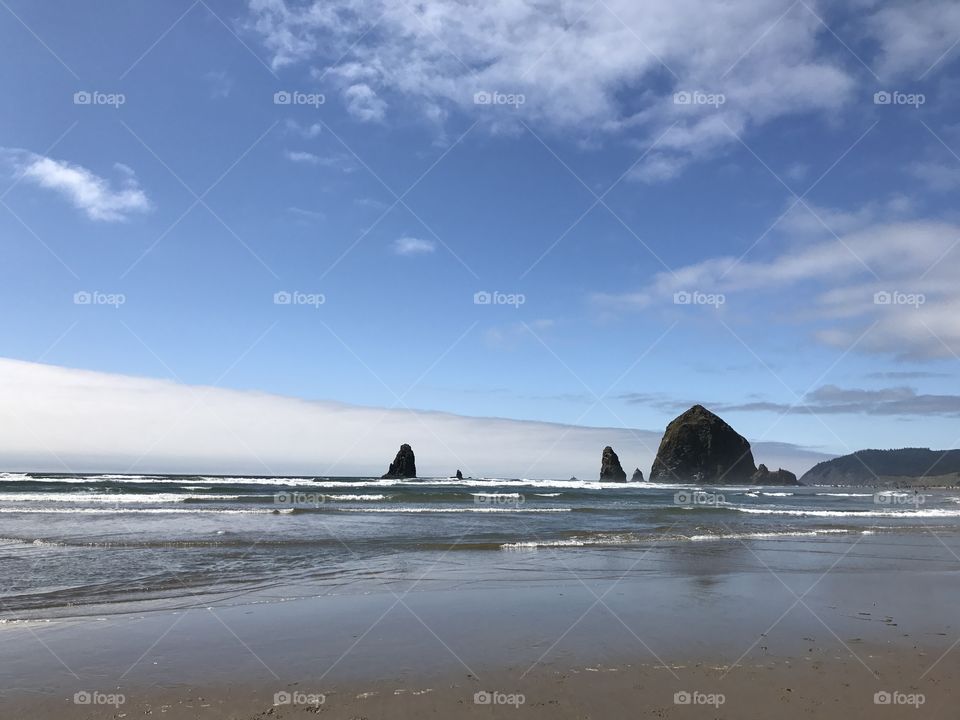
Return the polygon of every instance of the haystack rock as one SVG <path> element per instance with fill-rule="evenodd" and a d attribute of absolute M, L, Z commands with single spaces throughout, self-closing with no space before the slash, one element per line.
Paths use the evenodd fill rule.
<path fill-rule="evenodd" d="M 606 446 L 603 451 L 601 464 L 600 479 L 601 482 L 626 482 L 626 474 L 621 465 L 618 456 L 610 446 Z"/>
<path fill-rule="evenodd" d="M 387 473 L 381 476 L 384 479 L 392 479 L 415 478 L 417 475 L 414 452 L 409 444 L 402 444 L 394 460 L 389 467 Z"/>
<path fill-rule="evenodd" d="M 752 483 L 760 485 L 798 485 L 799 483 L 795 474 L 781 468 L 772 473 L 765 464 L 760 464 L 757 471 L 751 478 Z"/>
<path fill-rule="evenodd" d="M 631 482 L 644 482 L 644 477 L 643 473 L 639 468 L 635 468 L 635 469 L 631 478 Z"/>
<path fill-rule="evenodd" d="M 757 471 L 749 442 L 718 416 L 700 405 L 695 405 L 669 423 L 661 442 L 652 468 L 650 480 L 654 482 L 689 482 L 742 484 L 754 482 L 753 477 Z"/>
<path fill-rule="evenodd" d="M 456 479 L 461 480 L 464 478 L 460 469 L 459 468 L 456 472 L 455 477 Z"/>

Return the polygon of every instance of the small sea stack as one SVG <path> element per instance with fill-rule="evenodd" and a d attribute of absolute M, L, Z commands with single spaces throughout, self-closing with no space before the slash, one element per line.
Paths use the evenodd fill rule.
<path fill-rule="evenodd" d="M 616 453 L 610 446 L 606 446 L 603 450 L 601 463 L 600 478 L 600 482 L 626 482 L 627 478 Z"/>
<path fill-rule="evenodd" d="M 635 468 L 635 469 L 631 478 L 631 482 L 644 482 L 644 477 L 643 473 L 639 468 Z"/>
<path fill-rule="evenodd" d="M 381 479 L 396 479 L 415 478 L 417 475 L 414 452 L 409 444 L 402 444 L 394 460 L 389 466 L 388 470 L 385 474 L 381 476 Z"/>
<path fill-rule="evenodd" d="M 765 464 L 760 464 L 757 471 L 751 478 L 751 482 L 760 485 L 798 485 L 799 483 L 795 474 L 781 468 L 775 471 L 771 472 Z"/>
<path fill-rule="evenodd" d="M 459 480 L 463 480 L 463 475 L 460 469 L 458 469 L 455 474 L 455 478 Z"/>

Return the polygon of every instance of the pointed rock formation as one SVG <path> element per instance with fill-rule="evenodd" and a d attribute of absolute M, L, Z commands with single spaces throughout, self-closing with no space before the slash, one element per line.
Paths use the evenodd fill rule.
<path fill-rule="evenodd" d="M 797 478 L 792 472 L 785 470 L 781 468 L 774 472 L 769 471 L 765 464 L 760 464 L 757 471 L 751 478 L 751 482 L 760 485 L 799 485 Z"/>
<path fill-rule="evenodd" d="M 651 472 L 651 482 L 691 482 L 740 484 L 753 482 L 752 478 L 757 471 L 749 442 L 718 416 L 700 405 L 695 405 L 669 423 L 661 442 Z"/>
<path fill-rule="evenodd" d="M 644 477 L 643 473 L 639 468 L 635 468 L 635 469 L 631 478 L 631 482 L 644 482 Z"/>
<path fill-rule="evenodd" d="M 456 472 L 455 477 L 456 479 L 461 480 L 464 478 L 460 469 L 459 468 Z"/>
<path fill-rule="evenodd" d="M 402 444 L 394 460 L 390 465 L 387 472 L 380 477 L 383 479 L 392 479 L 415 478 L 417 474 L 413 450 L 409 444 Z"/>
<path fill-rule="evenodd" d="M 621 465 L 618 456 L 610 446 L 606 446 L 603 451 L 601 464 L 600 479 L 601 482 L 626 482 L 626 474 Z"/>

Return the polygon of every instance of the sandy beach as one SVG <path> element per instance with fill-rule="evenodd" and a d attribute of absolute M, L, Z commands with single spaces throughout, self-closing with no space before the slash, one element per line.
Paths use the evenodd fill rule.
<path fill-rule="evenodd" d="M 672 568 L 656 572 L 619 550 L 541 550 L 521 555 L 549 569 L 567 565 L 566 575 L 550 572 L 546 582 L 500 581 L 437 583 L 437 571 L 418 567 L 404 579 L 357 593 L 348 588 L 288 601 L 266 594 L 216 606 L 185 602 L 183 609 L 6 624 L 0 649 L 3 716 L 40 718 L 295 718 L 316 715 L 333 718 L 474 717 L 586 718 L 643 717 L 668 718 L 871 717 L 954 718 L 960 691 L 952 680 L 960 670 L 960 657 L 951 651 L 960 630 L 948 599 L 960 590 L 953 548 L 929 533 L 840 539 L 749 540 L 674 556 Z M 505 553 L 501 561 L 507 569 L 518 555 Z"/>

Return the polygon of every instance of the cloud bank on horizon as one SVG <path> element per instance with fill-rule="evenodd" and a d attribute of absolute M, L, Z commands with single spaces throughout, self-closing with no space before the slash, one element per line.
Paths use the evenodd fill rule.
<path fill-rule="evenodd" d="M 452 476 L 458 468 L 467 476 L 565 479 L 573 475 L 584 480 L 598 479 L 602 447 L 612 443 L 625 466 L 639 466 L 647 477 L 662 433 L 624 428 L 598 428 L 496 418 L 481 418 L 399 408 L 373 408 L 209 387 L 0 359 L 0 390 L 5 398 L 0 423 L 0 467 L 18 471 L 147 473 L 151 472 L 272 475 L 374 476 L 382 475 L 401 443 L 412 444 L 421 476 Z M 802 472 L 829 456 L 785 443 L 759 442 L 753 447 L 757 461 Z"/>

